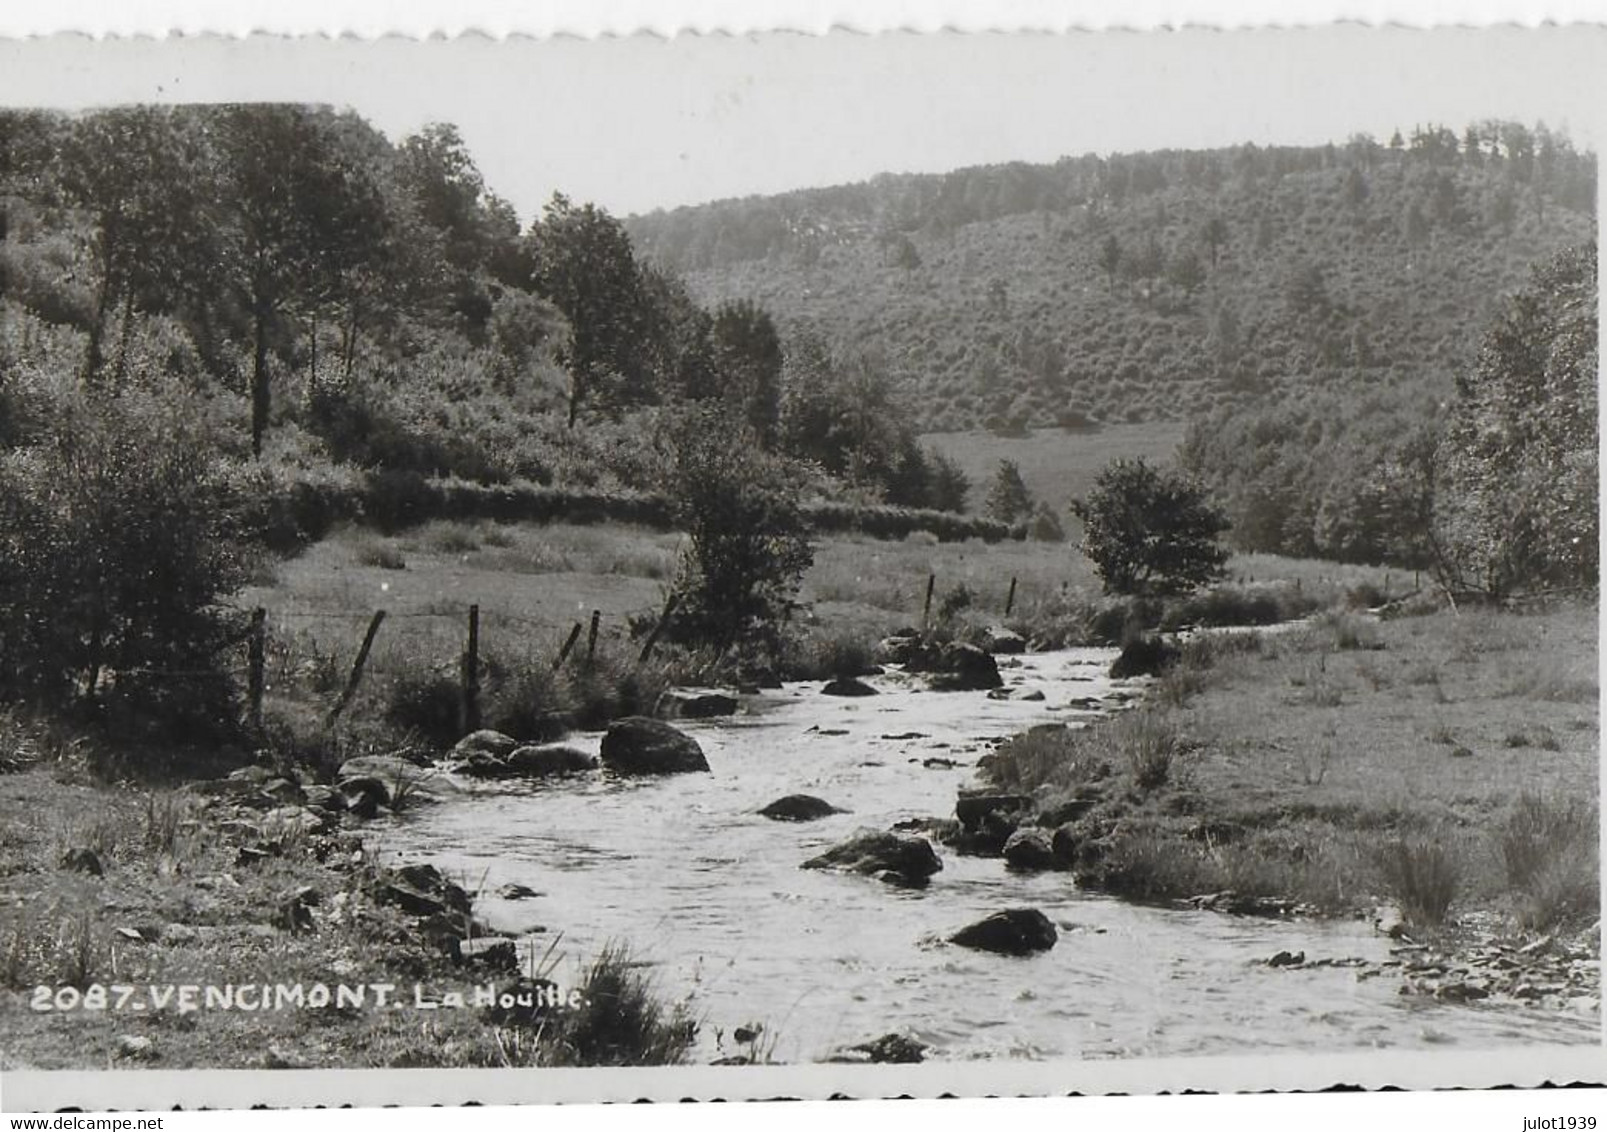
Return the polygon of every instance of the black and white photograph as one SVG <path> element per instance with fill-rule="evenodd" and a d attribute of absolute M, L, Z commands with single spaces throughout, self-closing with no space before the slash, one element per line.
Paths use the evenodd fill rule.
<path fill-rule="evenodd" d="M 1412 29 L 1342 25 L 1288 30 L 384 39 L 0 39 L 0 1071 L 18 1108 L 340 1104 L 371 1070 L 395 1103 L 1086 1092 L 1517 1084 L 1601 1074 L 1597 170 L 1607 29 L 1588 26 Z"/>

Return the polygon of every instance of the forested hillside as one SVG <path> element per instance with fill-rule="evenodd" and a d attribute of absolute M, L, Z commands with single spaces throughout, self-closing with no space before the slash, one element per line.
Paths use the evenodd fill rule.
<path fill-rule="evenodd" d="M 555 194 L 539 216 L 523 219 L 485 183 L 455 128 L 440 123 L 393 141 L 356 114 L 313 105 L 122 107 L 80 115 L 0 110 L 0 446 L 28 446 L 55 430 L 64 400 L 95 391 L 149 400 L 200 426 L 207 446 L 300 494 L 370 476 L 368 511 L 418 511 L 420 478 L 455 477 L 482 485 L 539 484 L 581 493 L 663 491 L 664 420 L 692 403 L 719 402 L 759 445 L 810 462 L 801 483 L 815 503 L 962 510 L 968 486 L 952 465 L 921 447 L 907 413 L 872 411 L 893 402 L 885 373 L 807 336 L 783 342 L 768 312 L 745 299 L 700 306 L 674 274 L 639 259 L 620 223 L 601 208 Z M 931 528 L 952 519 L 866 520 Z"/>
<path fill-rule="evenodd" d="M 693 295 L 707 304 L 742 296 L 767 308 L 785 333 L 808 327 L 842 350 L 867 355 L 902 384 L 925 429 L 1020 428 L 1098 421 L 1192 418 L 1224 406 L 1246 409 L 1310 390 L 1352 398 L 1416 388 L 1428 400 L 1449 395 L 1453 375 L 1474 362 L 1481 332 L 1533 265 L 1566 246 L 1594 242 L 1595 160 L 1543 125 L 1480 121 L 1460 133 L 1435 125 L 1381 142 L 1362 136 L 1340 145 L 1159 152 L 973 168 L 942 175 L 884 175 L 862 184 L 718 203 L 631 218 L 626 225 L 641 255 L 683 275 Z"/>

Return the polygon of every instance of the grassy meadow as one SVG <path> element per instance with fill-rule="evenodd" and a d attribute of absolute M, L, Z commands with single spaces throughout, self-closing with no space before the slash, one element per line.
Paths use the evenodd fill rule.
<path fill-rule="evenodd" d="M 270 640 L 270 692 L 312 672 L 331 689 L 338 686 L 375 609 L 389 614 L 375 641 L 370 671 L 381 674 L 429 665 L 448 668 L 463 647 L 468 606 L 480 605 L 481 650 L 487 655 L 552 660 L 576 623 L 587 624 L 593 610 L 600 611 L 599 648 L 621 658 L 633 652 L 632 620 L 650 624 L 663 607 L 682 547 L 681 535 L 616 525 L 511 525 L 436 521 L 393 536 L 349 527 L 271 570 L 238 596 L 238 605 L 267 609 Z M 795 625 L 811 638 L 849 637 L 867 641 L 921 620 L 928 577 L 935 578 L 932 618 L 974 624 L 1004 621 L 1011 578 L 1018 584 L 1010 622 L 1030 635 L 1073 605 L 1097 603 L 1100 585 L 1091 563 L 1073 545 L 1036 542 L 940 542 L 918 534 L 891 542 L 862 535 L 827 535 L 815 540 L 815 562 L 803 580 Z M 1229 581 L 1298 587 L 1319 604 L 1337 604 L 1358 589 L 1403 593 L 1412 579 L 1399 571 L 1254 555 L 1230 560 Z"/>
<path fill-rule="evenodd" d="M 1070 501 L 1088 494 L 1097 476 L 1115 458 L 1143 458 L 1155 465 L 1172 461 L 1186 428 L 1178 421 L 1160 420 L 1133 424 L 1107 424 L 1093 430 L 1038 429 L 1022 437 L 1002 436 L 983 431 L 933 433 L 922 436 L 923 443 L 955 461 L 971 480 L 971 509 L 981 510 L 1001 459 L 1017 462 L 1024 482 L 1034 497 L 1047 503 L 1066 522 L 1071 522 Z"/>

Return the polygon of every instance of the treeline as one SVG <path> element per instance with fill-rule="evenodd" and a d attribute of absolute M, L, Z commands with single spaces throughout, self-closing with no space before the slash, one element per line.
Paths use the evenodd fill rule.
<path fill-rule="evenodd" d="M 1340 145 L 1224 149 L 1067 158 L 1052 165 L 1003 164 L 938 175 L 883 176 L 863 184 L 718 203 L 632 218 L 627 225 L 642 255 L 681 273 L 704 302 L 741 294 L 763 304 L 786 329 L 801 325 L 899 362 L 897 376 L 917 399 L 926 429 L 1080 427 L 1096 421 L 1186 418 L 1225 404 L 1245 404 L 1287 384 L 1363 387 L 1422 380 L 1448 392 L 1453 374 L 1473 358 L 1464 348 L 1494 313 L 1493 296 L 1518 287 L 1530 262 L 1594 237 L 1595 159 L 1544 126 L 1485 120 L 1460 131 L 1429 125 L 1381 142 L 1362 135 Z"/>
<path fill-rule="evenodd" d="M 1453 590 L 1498 595 L 1545 586 L 1598 585 L 1597 281 L 1595 247 L 1569 250 L 1537 266 L 1527 286 L 1508 298 L 1478 342 L 1476 360 L 1457 376 L 1454 393 L 1442 401 L 1419 387 L 1379 391 L 1363 397 L 1336 393 L 1291 397 L 1253 411 L 1219 411 L 1192 424 L 1180 451 L 1180 463 L 1209 485 L 1232 521 L 1230 540 L 1241 549 L 1433 570 Z"/>
<path fill-rule="evenodd" d="M 357 115 L 295 104 L 114 108 L 73 117 L 44 111 L 0 111 L 0 403 L 0 443 L 23 443 L 52 427 L 51 391 L 69 386 L 157 397 L 202 397 L 209 430 L 224 453 L 305 468 L 328 462 L 420 475 L 654 491 L 662 468 L 655 458 L 657 413 L 686 403 L 721 402 L 766 445 L 819 461 L 829 474 L 814 483 L 823 496 L 955 511 L 964 506 L 964 478 L 917 446 L 907 412 L 887 412 L 893 390 L 860 359 L 785 342 L 765 309 L 739 298 L 701 306 L 672 272 L 639 260 L 622 225 L 602 209 L 557 195 L 527 224 L 487 186 L 455 128 L 437 124 L 393 143 Z"/>

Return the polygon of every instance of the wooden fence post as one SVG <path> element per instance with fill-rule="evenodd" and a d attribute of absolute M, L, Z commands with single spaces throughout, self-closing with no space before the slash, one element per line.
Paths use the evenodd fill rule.
<path fill-rule="evenodd" d="M 386 615 L 385 610 L 377 610 L 371 619 L 344 690 L 326 719 L 326 727 L 332 727 L 357 691 L 375 637 Z"/>
<path fill-rule="evenodd" d="M 461 734 L 470 734 L 480 729 L 479 684 L 479 616 L 480 608 L 477 603 L 469 606 L 467 643 L 462 659 L 462 693 Z"/>
<path fill-rule="evenodd" d="M 1012 612 L 1017 590 L 1017 584 L 1018 580 L 1014 575 L 1011 579 L 1006 603 L 1004 612 L 1004 616 L 1008 618 Z"/>
<path fill-rule="evenodd" d="M 262 724 L 262 706 L 265 684 L 265 608 L 258 607 L 253 610 L 251 618 L 248 643 L 248 675 L 249 725 L 255 731 L 260 731 Z"/>
<path fill-rule="evenodd" d="M 591 616 L 587 642 L 587 650 L 586 657 L 588 665 L 593 661 L 600 622 L 600 610 L 594 609 Z"/>
<path fill-rule="evenodd" d="M 679 601 L 679 595 L 672 593 L 659 620 L 652 630 L 639 655 L 638 664 L 645 663 L 648 659 L 660 636 L 666 627 Z"/>
<path fill-rule="evenodd" d="M 583 629 L 582 623 L 576 621 L 569 635 L 552 665 L 552 669 L 555 673 L 561 668 L 577 641 Z"/>
<path fill-rule="evenodd" d="M 923 630 L 929 627 L 930 613 L 935 587 L 935 572 L 931 572 L 928 577 L 923 608 L 922 625 Z"/>

